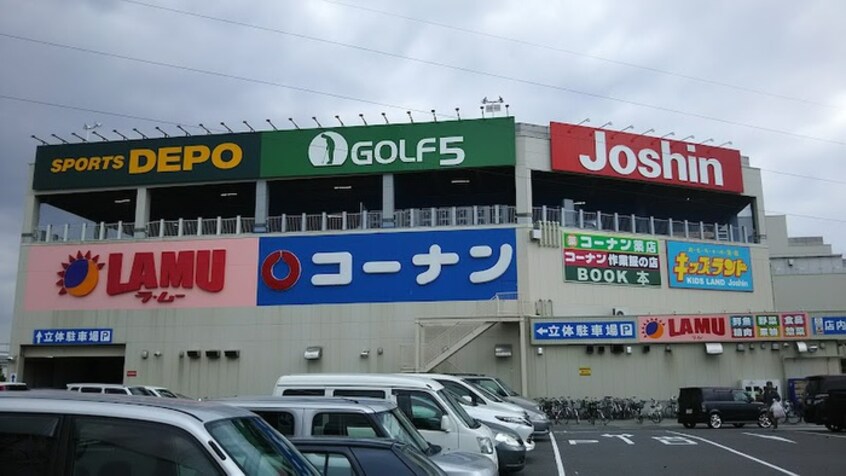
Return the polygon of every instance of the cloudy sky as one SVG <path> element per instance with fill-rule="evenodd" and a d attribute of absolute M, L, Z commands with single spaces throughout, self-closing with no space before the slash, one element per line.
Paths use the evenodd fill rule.
<path fill-rule="evenodd" d="M 481 97 L 504 97 L 517 121 L 546 125 L 549 121 L 578 122 L 589 117 L 593 126 L 611 121 L 617 129 L 631 124 L 640 132 L 650 129 L 719 144 L 729 141 L 763 171 L 766 213 L 787 215 L 791 236 L 823 235 L 839 253 L 846 251 L 846 103 L 846 43 L 840 39 L 846 1 L 665 1 L 431 0 L 284 0 L 244 2 L 140 0 L 0 0 L 0 216 L 0 342 L 7 341 L 12 313 L 27 166 L 34 158 L 37 143 L 31 133 L 54 143 L 53 133 L 70 140 L 72 131 L 85 136 L 84 124 L 102 123 L 100 132 L 113 139 L 112 128 L 129 133 L 133 127 L 156 137 L 155 125 L 176 135 L 176 123 L 199 133 L 198 123 L 263 126 L 267 117 L 286 127 L 288 117 L 309 125 L 312 116 L 331 125 L 336 114 L 348 123 L 357 123 L 359 112 L 375 121 L 384 111 L 393 122 L 407 121 L 407 109 L 422 121 L 433 108 L 446 118 L 459 106 L 463 117 L 478 116 Z"/>

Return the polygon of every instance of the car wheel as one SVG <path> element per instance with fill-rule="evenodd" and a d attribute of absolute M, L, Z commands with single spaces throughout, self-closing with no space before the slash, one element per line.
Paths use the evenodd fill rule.
<path fill-rule="evenodd" d="M 825 425 L 827 429 L 828 429 L 833 432 L 841 432 L 843 429 L 843 427 L 839 425 L 830 423 L 826 423 Z"/>
<path fill-rule="evenodd" d="M 717 429 L 721 428 L 723 423 L 721 417 L 718 413 L 712 413 L 709 418 L 708 425 L 710 428 Z"/>
<path fill-rule="evenodd" d="M 758 421 L 757 423 L 759 427 L 764 428 L 768 428 L 772 426 L 772 422 L 769 417 L 770 416 L 766 413 L 761 413 L 759 416 Z"/>
<path fill-rule="evenodd" d="M 744 427 L 745 424 L 743 423 L 735 423 L 732 425 L 736 428 L 740 428 Z"/>
<path fill-rule="evenodd" d="M 683 423 L 683 426 L 688 429 L 693 429 L 696 425 L 696 423 L 690 422 L 685 422 L 687 423 Z"/>

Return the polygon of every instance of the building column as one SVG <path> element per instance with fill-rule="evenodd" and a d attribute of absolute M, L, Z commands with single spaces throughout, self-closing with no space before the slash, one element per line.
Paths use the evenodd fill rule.
<path fill-rule="evenodd" d="M 267 222 L 269 207 L 269 194 L 266 180 L 259 180 L 256 182 L 255 205 L 255 211 L 254 232 L 259 233 L 266 233 L 268 229 L 267 226 Z"/>
<path fill-rule="evenodd" d="M 27 193 L 24 202 L 24 208 L 22 229 L 21 238 L 23 243 L 28 243 L 39 240 L 37 227 L 39 226 L 40 216 L 40 200 L 34 193 L 31 187 L 33 182 L 34 164 L 29 164 L 28 170 Z"/>
<path fill-rule="evenodd" d="M 394 193 L 394 174 L 384 174 L 382 177 L 382 228 L 394 228 L 395 226 L 394 214 L 395 210 Z"/>
<path fill-rule="evenodd" d="M 532 194 L 532 190 L 531 171 L 526 163 L 524 154 L 519 152 L 523 149 L 518 146 L 518 153 L 516 154 L 515 173 L 516 211 L 517 223 L 523 225 L 532 225 L 532 209 L 533 205 Z M 518 139 L 518 145 L 522 142 Z"/>
<path fill-rule="evenodd" d="M 136 190 L 135 211 L 135 219 L 133 236 L 136 238 L 147 238 L 147 225 L 150 219 L 150 203 L 151 196 L 147 187 L 140 187 Z"/>

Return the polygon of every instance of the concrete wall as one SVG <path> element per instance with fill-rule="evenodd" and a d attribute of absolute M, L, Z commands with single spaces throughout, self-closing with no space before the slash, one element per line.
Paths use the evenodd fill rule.
<path fill-rule="evenodd" d="M 777 308 L 783 310 L 827 311 L 839 315 L 846 315 L 846 273 L 832 274 L 778 275 L 773 275 L 773 289 Z"/>

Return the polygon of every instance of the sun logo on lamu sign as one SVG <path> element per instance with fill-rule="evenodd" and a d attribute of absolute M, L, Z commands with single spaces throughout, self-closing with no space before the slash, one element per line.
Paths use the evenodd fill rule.
<path fill-rule="evenodd" d="M 664 324 L 660 319 L 656 318 L 650 318 L 641 324 L 641 334 L 645 337 L 654 339 L 658 339 L 662 337 L 664 333 Z"/>
<path fill-rule="evenodd" d="M 73 255 L 68 255 L 68 261 L 62 264 L 62 270 L 57 273 L 60 278 L 55 284 L 60 287 L 59 295 L 69 294 L 75 297 L 82 297 L 91 293 L 96 287 L 98 283 L 100 270 L 104 267 L 104 263 L 99 263 L 99 255 L 93 256 L 89 250 L 84 256 L 79 250 L 75 258 Z"/>

